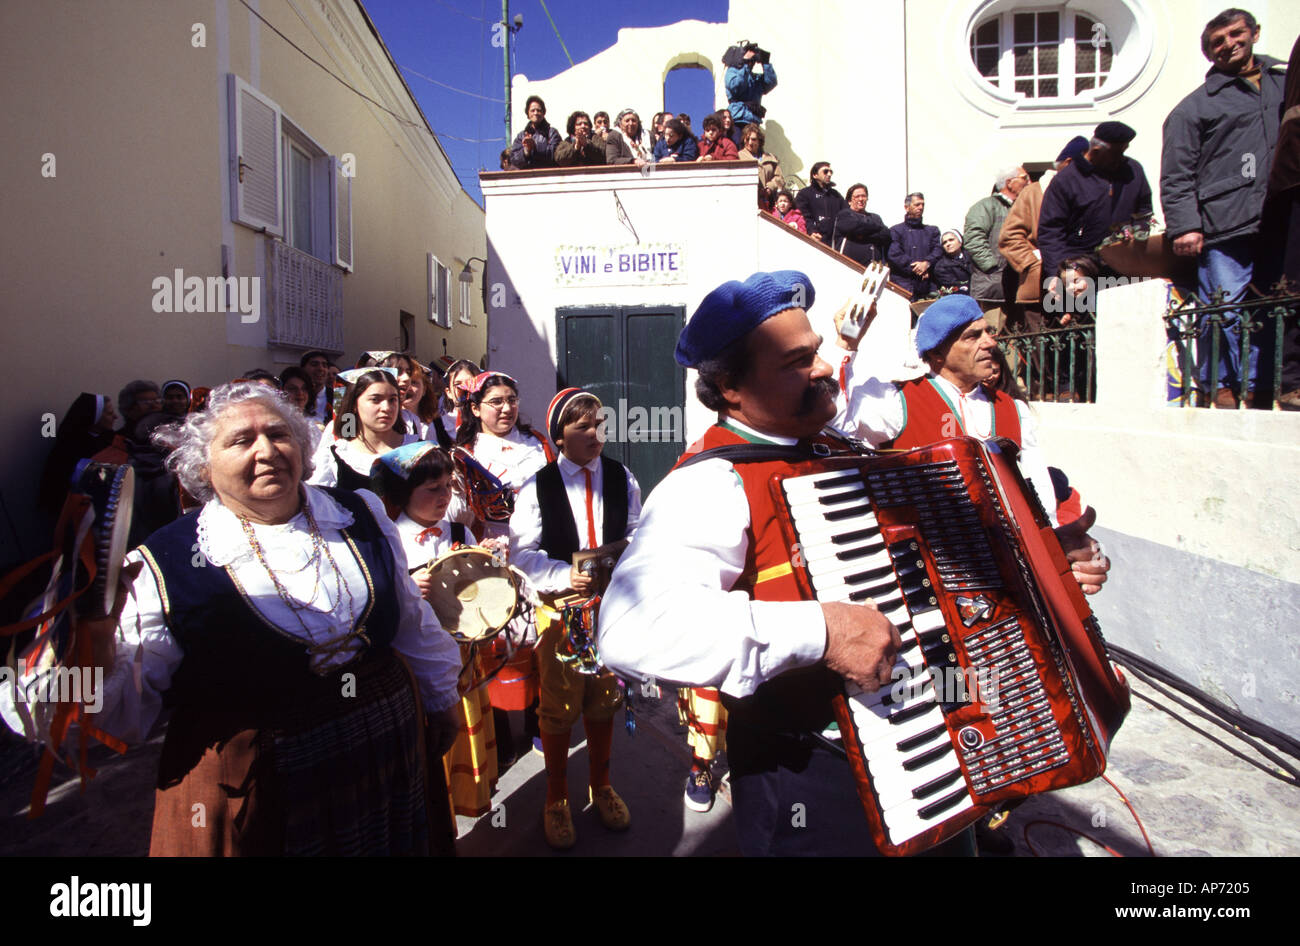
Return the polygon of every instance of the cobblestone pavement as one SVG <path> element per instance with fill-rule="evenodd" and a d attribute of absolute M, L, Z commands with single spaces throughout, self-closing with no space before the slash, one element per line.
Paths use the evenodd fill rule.
<path fill-rule="evenodd" d="M 1145 702 L 1135 698 L 1132 712 L 1113 744 L 1107 774 L 1133 803 L 1160 856 L 1300 855 L 1300 792 L 1232 755 Z M 570 788 L 574 803 L 578 846 L 558 856 L 728 856 L 738 854 L 725 792 L 707 815 L 687 811 L 681 801 L 690 756 L 671 694 L 656 701 L 638 701 L 638 732 L 630 737 L 618 716 L 612 765 L 613 783 L 632 811 L 632 827 L 622 834 L 605 831 L 591 810 L 580 810 L 587 763 L 581 725 L 575 727 L 570 757 Z M 100 749 L 93 758 L 100 770 L 82 794 L 74 777 L 57 773 L 45 815 L 33 821 L 25 816 L 36 768 L 34 752 L 10 740 L 0 745 L 0 856 L 142 856 L 147 852 L 160 738 L 121 757 Z M 1126 856 L 1145 856 L 1146 846 L 1132 816 L 1110 784 L 1098 779 L 1090 784 L 1033 798 L 1014 811 L 1002 829 L 1015 843 L 1017 855 L 1108 856 L 1105 849 L 1071 832 L 1083 832 Z M 500 780 L 495 816 L 459 820 L 461 856 L 551 856 L 542 836 L 541 813 L 546 788 L 541 756 L 528 751 Z M 1134 683 L 1136 693 L 1154 694 L 1141 683 Z"/>

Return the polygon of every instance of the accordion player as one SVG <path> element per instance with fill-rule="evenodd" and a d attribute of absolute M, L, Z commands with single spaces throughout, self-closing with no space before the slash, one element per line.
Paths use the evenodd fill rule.
<path fill-rule="evenodd" d="M 707 296 L 678 340 L 677 361 L 700 372 L 696 391 L 705 406 L 719 412 L 719 422 L 687 451 L 705 459 L 679 465 L 649 497 L 637 536 L 615 572 L 600 615 L 600 647 L 609 665 L 632 676 L 720 688 L 731 711 L 728 733 L 734 815 L 743 854 L 839 855 L 913 852 L 955 836 L 986 807 L 969 788 L 971 806 L 941 828 L 926 824 L 906 837 L 890 835 L 864 815 L 863 792 L 853 755 L 852 713 L 836 706 L 861 693 L 889 692 L 895 666 L 920 645 L 907 646 L 900 637 L 919 633 L 894 610 L 898 626 L 864 598 L 808 600 L 809 572 L 788 514 L 779 508 L 782 480 L 807 474 L 820 429 L 834 414 L 838 388 L 805 314 L 814 292 L 803 274 L 779 271 L 725 284 Z M 897 578 L 897 595 L 907 596 L 920 577 L 942 586 L 944 625 L 961 620 L 940 570 L 953 563 L 923 557 L 923 566 L 892 557 L 902 524 L 887 521 L 886 558 L 871 561 Z M 1078 604 L 1060 580 L 1071 571 L 1059 549 L 1041 555 L 1056 570 L 1054 595 Z M 1010 579 L 1019 553 L 991 552 Z M 1105 726 L 1116 726 L 1125 692 L 1106 707 Z M 1004 600 L 991 601 L 986 617 L 1005 621 Z M 711 448 L 748 452 L 747 461 L 734 462 Z M 955 725 L 947 741 L 958 752 L 957 734 L 971 726 Z M 956 792 L 955 782 L 946 782 L 943 798 Z M 906 539 L 927 547 L 929 539 L 912 535 Z M 1091 737 L 1103 743 L 1113 728 Z M 932 615 L 921 634 L 933 634 Z M 986 527 L 998 514 L 984 511 Z M 1041 595 L 1016 589 L 1014 597 Z M 1105 580 L 1102 567 L 1089 580 Z M 1019 788 L 998 787 L 1008 797 Z M 998 735 L 982 731 L 986 743 Z"/>

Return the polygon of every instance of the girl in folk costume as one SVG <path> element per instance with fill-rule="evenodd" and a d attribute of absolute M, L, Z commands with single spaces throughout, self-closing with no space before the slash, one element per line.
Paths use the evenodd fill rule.
<path fill-rule="evenodd" d="M 462 523 L 448 520 L 447 513 L 455 488 L 455 469 L 450 455 L 433 444 L 422 440 L 388 452 L 375 461 L 372 477 L 375 492 L 382 496 L 390 510 L 398 509 L 395 522 L 405 552 L 409 570 L 423 597 L 429 600 L 433 585 L 426 566 L 449 551 L 472 544 L 475 540 Z M 461 662 L 468 667 L 459 680 L 463 695 L 458 705 L 458 733 L 454 745 L 443 758 L 453 813 L 474 818 L 489 812 L 498 774 L 495 728 L 486 686 L 486 660 L 468 644 L 460 645 Z"/>
<path fill-rule="evenodd" d="M 601 456 L 603 443 L 599 432 L 601 403 L 595 396 L 572 387 L 557 393 L 547 412 L 548 431 L 563 453 L 560 458 L 541 469 L 520 491 L 511 524 L 511 558 L 543 595 L 591 597 L 600 593 L 595 577 L 570 563 L 575 552 L 620 541 L 634 530 L 640 515 L 640 488 L 631 472 L 617 462 Z M 539 636 L 537 650 L 541 691 L 539 715 L 548 778 L 543 827 L 547 841 L 553 848 L 571 848 L 576 839 L 568 798 L 567 765 L 571 726 L 582 715 L 590 763 L 589 796 L 603 824 L 611 830 L 626 830 L 631 820 L 626 806 L 608 781 L 614 715 L 622 696 L 614 675 L 607 670 L 595 675 L 581 674 L 556 654 L 566 634 L 557 611 L 542 607 L 538 613 Z"/>
<path fill-rule="evenodd" d="M 400 401 L 396 372 L 391 368 L 366 368 L 342 372 L 339 378 L 349 385 L 332 423 L 333 441 L 324 435 L 312 459 L 317 469 L 309 481 L 312 485 L 335 486 L 353 491 L 370 488 L 369 474 L 375 459 L 388 451 L 419 439 L 417 434 L 407 432 L 400 419 Z"/>
<path fill-rule="evenodd" d="M 556 457 L 548 440 L 519 419 L 518 383 L 512 378 L 500 372 L 483 372 L 476 377 L 471 387 L 469 402 L 470 417 L 464 418 L 457 432 L 457 444 L 466 448 L 483 467 L 517 494 L 527 479 Z M 507 523 L 485 523 L 485 535 L 493 537 L 508 534 Z"/>
<path fill-rule="evenodd" d="M 398 387 L 402 421 L 406 429 L 415 433 L 420 440 L 425 439 L 425 433 L 433 412 L 432 402 L 426 408 L 429 418 L 422 417 L 419 408 L 420 400 L 428 389 L 428 385 L 424 381 L 424 369 L 412 356 L 399 352 L 389 352 L 378 362 L 378 366 L 391 368 L 397 373 Z"/>
<path fill-rule="evenodd" d="M 463 417 L 457 432 L 457 444 L 469 451 L 487 471 L 516 494 L 528 478 L 554 459 L 554 453 L 547 439 L 519 420 L 518 384 L 513 378 L 500 372 L 481 372 L 472 382 L 468 399 L 469 416 Z M 513 759 L 513 746 L 507 711 L 525 711 L 524 729 L 536 752 L 543 752 L 535 713 L 539 692 L 535 655 L 532 645 L 519 646 L 510 661 L 488 685 L 494 712 L 502 761 L 506 765 Z M 509 532 L 509 523 L 488 521 L 483 524 L 483 537 L 489 539 L 505 539 Z M 504 646 L 499 636 L 498 644 Z"/>
<path fill-rule="evenodd" d="M 477 365 L 470 361 L 462 359 L 452 363 L 445 373 L 443 393 L 438 406 L 439 414 L 430 425 L 431 439 L 436 440 L 443 449 L 450 450 L 454 443 L 459 426 L 465 417 L 469 416 L 468 398 L 475 379 L 479 373 Z"/>

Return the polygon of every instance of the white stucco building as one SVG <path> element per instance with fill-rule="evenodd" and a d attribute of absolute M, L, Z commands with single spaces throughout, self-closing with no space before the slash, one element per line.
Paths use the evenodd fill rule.
<path fill-rule="evenodd" d="M 571 111 L 638 109 L 644 122 L 664 107 L 663 80 L 673 69 L 697 67 L 712 72 L 717 107 L 726 106 L 722 53 L 739 39 L 749 38 L 769 51 L 779 82 L 765 98 L 767 150 L 779 156 L 784 173 L 806 183 L 815 161 L 831 161 L 840 193 L 857 181 L 867 184 L 871 197 L 868 207 L 891 225 L 900 221 L 903 195 L 920 190 L 927 196 L 927 222 L 960 228 L 970 204 L 989 193 L 996 169 L 1011 163 L 1051 163 L 1068 140 L 1114 118 L 1139 130 L 1127 153 L 1143 165 L 1158 192 L 1161 123 L 1174 105 L 1203 80 L 1208 64 L 1199 51 L 1202 25 L 1227 6 L 1224 0 L 1073 0 L 1063 3 L 1033 3 L 1014 0 L 819 0 L 794 6 L 781 0 L 731 0 L 726 23 L 685 21 L 663 27 L 622 29 L 615 45 L 551 78 L 515 76 L 512 93 L 516 130 L 524 125 L 523 107 L 528 94 L 542 95 L 558 128 Z M 1246 5 L 1262 25 L 1259 51 L 1285 60 L 1300 28 L 1300 4 L 1267 0 Z"/>

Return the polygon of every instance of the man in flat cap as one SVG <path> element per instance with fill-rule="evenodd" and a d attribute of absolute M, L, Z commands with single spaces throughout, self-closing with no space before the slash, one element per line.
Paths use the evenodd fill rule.
<path fill-rule="evenodd" d="M 841 369 L 846 396 L 830 426 L 839 432 L 862 440 L 879 449 L 909 450 L 954 437 L 970 436 L 983 441 L 1003 437 L 1017 444 L 1019 470 L 1042 501 L 1050 521 L 1056 525 L 1054 490 L 1045 458 L 1038 447 L 1034 419 L 1025 401 L 1010 397 L 999 385 L 999 368 L 994 356 L 998 343 L 977 302 L 966 295 L 954 294 L 940 298 L 919 316 L 915 341 L 918 354 L 930 369 L 924 377 L 902 382 L 885 381 L 855 372 L 855 358 L 850 358 Z M 1110 566 L 1086 531 L 1095 521 L 1096 512 L 1089 507 L 1081 518 L 1055 530 L 1084 594 L 1096 593 L 1104 583 Z M 854 353 L 866 330 L 854 342 L 837 335 L 837 345 Z"/>
<path fill-rule="evenodd" d="M 916 328 L 916 349 L 930 370 L 924 377 L 900 383 L 855 375 L 853 359 L 843 367 L 847 401 L 832 426 L 881 449 L 910 449 L 953 437 L 970 436 L 985 440 L 995 437 L 1010 438 L 1020 449 L 1019 463 L 1023 474 L 1045 502 L 1050 517 L 1052 490 L 1046 463 L 1037 446 L 1033 417 L 1025 403 L 986 383 L 994 376 L 997 342 L 977 300 L 955 293 L 941 298 L 922 313 Z M 856 352 L 858 342 L 837 339 L 839 345 Z"/>
<path fill-rule="evenodd" d="M 1207 23 L 1201 38 L 1202 52 L 1212 64 L 1204 83 L 1182 100 L 1164 122 L 1160 188 L 1162 204 L 1175 254 L 1198 257 L 1198 296 L 1208 302 L 1218 289 L 1234 300 L 1252 280 L 1255 247 L 1274 150 L 1277 144 L 1285 89 L 1285 62 L 1253 52 L 1261 28 L 1249 12 L 1235 8 L 1224 11 Z M 1235 313 L 1230 313 L 1220 342 L 1219 365 L 1212 372 L 1209 363 L 1209 325 L 1202 327 L 1198 373 L 1203 392 L 1218 407 L 1237 407 L 1237 392 L 1245 375 L 1248 402 L 1255 383 L 1260 346 L 1252 340 L 1243 366 Z"/>
<path fill-rule="evenodd" d="M 1106 121 L 1096 127 L 1086 152 L 1058 174 L 1044 195 L 1038 226 L 1038 235 L 1045 289 L 1050 292 L 1059 281 L 1056 275 L 1063 260 L 1087 255 L 1101 264 L 1096 249 L 1116 225 L 1130 222 L 1135 215 L 1151 215 L 1152 195 L 1143 167 L 1124 153 L 1136 133 L 1131 127 L 1119 121 Z"/>

